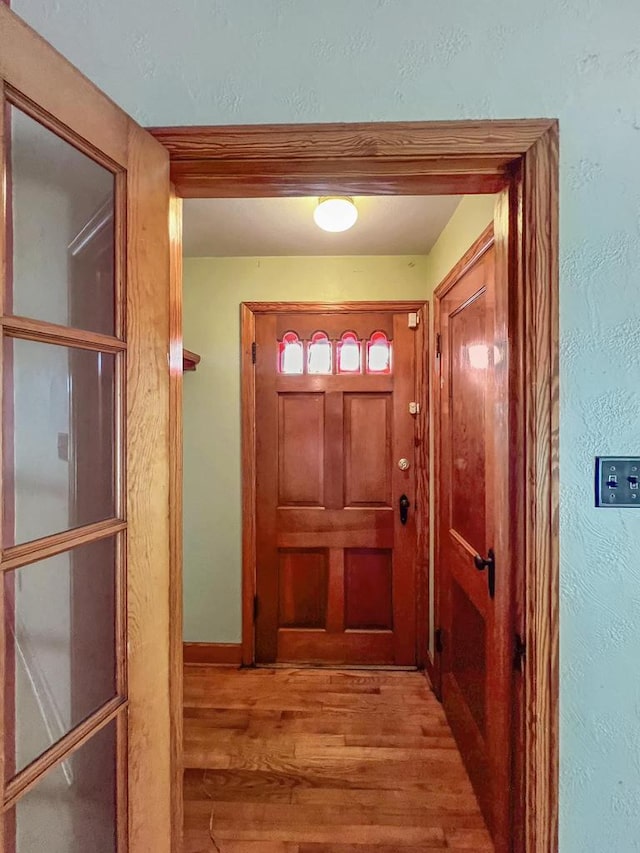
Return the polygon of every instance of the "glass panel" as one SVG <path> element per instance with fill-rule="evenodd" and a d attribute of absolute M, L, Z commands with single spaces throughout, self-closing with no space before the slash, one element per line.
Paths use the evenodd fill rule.
<path fill-rule="evenodd" d="M 338 373 L 360 373 L 361 367 L 361 346 L 355 333 L 351 332 L 345 332 L 337 346 L 337 353 Z"/>
<path fill-rule="evenodd" d="M 117 747 L 116 722 L 112 721 L 69 757 L 46 773 L 36 786 L 25 794 L 7 815 L 5 825 L 15 826 L 15 853 L 114 853 L 117 849 L 117 788 L 116 761 Z"/>
<path fill-rule="evenodd" d="M 13 617 L 7 633 L 6 650 L 6 670 L 15 674 L 15 732 L 7 728 L 7 754 L 15 754 L 15 767 L 7 767 L 8 779 L 26 766 L 116 694 L 116 652 L 115 641 L 116 595 L 116 543 L 114 537 L 92 543 L 5 574 L 5 595 Z"/>
<path fill-rule="evenodd" d="M 114 334 L 114 251 L 115 241 L 114 215 L 115 181 L 113 174 L 13 106 L 10 115 L 11 137 L 10 198 L 13 233 L 13 313 L 38 319 L 108 334 Z"/>
<path fill-rule="evenodd" d="M 114 444 L 115 440 L 115 355 L 7 338 L 5 342 L 5 395 L 3 416 L 7 435 L 13 436 L 14 447 L 4 458 L 5 483 L 10 486 L 4 490 L 4 515 L 8 544 L 17 544 L 115 516 Z M 13 542 L 9 529 L 14 528 Z"/>
<path fill-rule="evenodd" d="M 332 374 L 332 345 L 327 336 L 324 332 L 315 332 L 308 347 L 308 374 Z"/>
<path fill-rule="evenodd" d="M 486 661 L 485 652 L 486 632 L 484 619 L 460 585 L 452 581 L 452 670 L 465 701 L 482 734 L 485 734 L 485 693 Z"/>
<path fill-rule="evenodd" d="M 298 375 L 303 373 L 303 346 L 298 337 L 294 332 L 288 332 L 283 336 L 283 340 L 279 345 L 279 369 L 281 373 Z"/>
<path fill-rule="evenodd" d="M 391 344 L 388 340 L 384 332 L 374 332 L 370 340 L 367 345 L 367 373 L 378 373 L 387 374 L 391 372 Z"/>

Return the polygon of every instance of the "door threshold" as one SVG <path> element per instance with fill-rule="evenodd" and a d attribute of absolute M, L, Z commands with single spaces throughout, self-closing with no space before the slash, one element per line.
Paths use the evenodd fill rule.
<path fill-rule="evenodd" d="M 376 664 L 337 664 L 301 663 L 295 662 L 287 663 L 279 662 L 277 663 L 256 663 L 254 668 L 263 669 L 305 669 L 328 670 L 354 670 L 377 671 L 404 672 L 418 672 L 418 666 L 374 665 Z"/>

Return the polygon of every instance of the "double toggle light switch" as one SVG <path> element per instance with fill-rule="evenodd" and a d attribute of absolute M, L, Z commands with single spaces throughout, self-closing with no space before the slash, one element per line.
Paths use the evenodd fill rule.
<path fill-rule="evenodd" d="M 623 507 L 640 507 L 640 457 L 596 457 L 596 475 L 595 479 L 596 495 L 596 506 Z"/>

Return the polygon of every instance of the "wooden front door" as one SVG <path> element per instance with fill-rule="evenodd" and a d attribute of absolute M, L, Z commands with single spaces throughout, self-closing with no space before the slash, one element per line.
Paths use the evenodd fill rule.
<path fill-rule="evenodd" d="M 495 249 L 489 233 L 480 244 L 476 258 L 437 293 L 437 329 L 441 336 L 439 411 L 440 450 L 437 487 L 438 526 L 437 571 L 440 601 L 441 635 L 441 689 L 443 703 L 498 851 L 507 850 L 509 841 L 510 729 L 513 636 L 511 632 L 511 576 L 507 546 L 509 517 L 504 475 L 508 470 L 508 449 L 506 391 L 508 353 L 505 340 L 500 339 L 501 318 L 496 289 Z"/>
<path fill-rule="evenodd" d="M 411 404 L 423 402 L 417 397 L 416 366 L 421 356 L 417 322 L 425 323 L 424 309 L 394 310 L 306 313 L 301 305 L 299 311 L 258 314 L 256 322 L 256 452 L 257 591 L 256 662 L 412 665 L 416 664 L 416 512 L 428 517 L 427 506 L 416 507 L 416 441 L 419 415 L 411 412 Z"/>
<path fill-rule="evenodd" d="M 170 850 L 169 581 L 169 165 L 166 151 L 5 6 L 0 4 L 0 184 L 4 191 L 0 213 L 2 444 L 0 576 L 2 734 L 0 847 L 9 853 L 46 850 L 50 853 L 137 853 Z"/>

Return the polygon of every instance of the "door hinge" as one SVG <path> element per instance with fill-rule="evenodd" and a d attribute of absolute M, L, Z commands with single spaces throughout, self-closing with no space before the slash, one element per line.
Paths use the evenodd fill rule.
<path fill-rule="evenodd" d="M 435 355 L 438 360 L 441 356 L 441 335 L 440 333 L 436 333 L 435 340 Z"/>
<path fill-rule="evenodd" d="M 420 322 L 420 316 L 418 312 L 408 312 L 408 327 L 411 329 L 416 329 Z"/>
<path fill-rule="evenodd" d="M 443 653 L 443 633 L 441 628 L 435 629 L 434 640 L 434 646 L 437 653 Z"/>
<path fill-rule="evenodd" d="M 526 657 L 526 644 L 521 638 L 520 634 L 516 633 L 514 639 L 514 654 L 513 665 L 515 670 L 521 672 L 523 669 L 524 661 Z"/>
<path fill-rule="evenodd" d="M 251 348 L 252 364 L 256 365 L 257 350 L 257 346 L 256 342 L 253 342 L 251 346 Z"/>
<path fill-rule="evenodd" d="M 253 618 L 254 622 L 257 621 L 259 609 L 259 603 L 258 596 L 254 594 L 253 601 Z"/>

